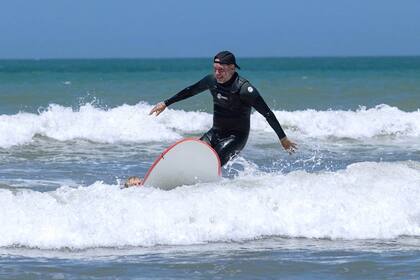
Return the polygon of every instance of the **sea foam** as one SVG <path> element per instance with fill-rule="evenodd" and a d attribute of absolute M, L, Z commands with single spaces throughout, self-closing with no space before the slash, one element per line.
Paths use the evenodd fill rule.
<path fill-rule="evenodd" d="M 0 147 L 5 148 L 31 142 L 34 136 L 38 135 L 45 136 L 60 141 L 83 139 L 101 143 L 134 142 L 171 141 L 181 138 L 182 133 L 200 131 L 211 126 L 211 117 L 205 113 L 174 110 L 169 109 L 158 118 L 149 115 L 152 106 L 142 103 L 133 106 L 125 105 L 110 109 L 103 109 L 97 108 L 90 104 L 83 105 L 78 110 L 53 104 L 39 114 L 21 113 L 13 115 L 0 115 Z"/>
<path fill-rule="evenodd" d="M 406 112 L 394 107 L 383 104 L 368 109 L 362 106 L 356 111 L 346 110 L 335 110 L 319 111 L 311 109 L 291 112 L 283 111 L 276 111 L 275 114 L 282 124 L 294 131 L 298 136 L 318 138 L 325 138 L 330 137 L 359 139 L 386 136 L 399 137 L 420 137 L 420 110 L 410 112 Z M 263 129 L 267 131 L 271 129 L 263 118 L 259 114 L 254 114 L 253 119 L 252 128 L 256 130 Z"/>
<path fill-rule="evenodd" d="M 148 246 L 160 244 L 197 244 L 209 242 L 249 240 L 269 236 L 344 239 L 380 239 L 393 238 L 403 235 L 420 236 L 420 164 L 413 162 L 386 163 L 362 162 L 353 164 L 341 171 L 311 173 L 297 171 L 286 174 L 266 174 L 242 176 L 234 179 L 225 179 L 217 183 L 178 187 L 170 191 L 148 188 L 119 189 L 117 185 L 109 185 L 99 182 L 87 187 L 72 188 L 64 186 L 50 192 L 0 190 L 0 246 L 22 246 L 53 249 L 66 247 L 79 249 L 95 247 Z"/>
<path fill-rule="evenodd" d="M 202 133 L 210 128 L 212 124 L 212 115 L 204 112 L 190 112 L 179 110 L 168 109 L 157 117 L 148 115 L 152 106 L 145 103 L 141 103 L 134 105 L 123 105 L 108 109 L 97 108 L 90 104 L 83 105 L 78 110 L 58 105 L 51 105 L 45 110 L 37 114 L 23 112 L 13 115 L 0 115 L 0 147 L 4 148 L 29 143 L 33 140 L 34 136 L 39 135 L 62 141 L 81 139 L 102 143 L 135 142 L 173 141 L 194 133 Z M 420 110 L 411 112 L 405 112 L 387 105 L 382 105 L 368 109 L 364 108 L 354 111 L 318 111 L 309 109 L 300 111 L 275 111 L 276 115 L 288 134 L 296 138 L 326 138 L 330 137 L 360 139 L 387 136 L 400 138 L 420 136 Z M 259 113 L 253 113 L 251 123 L 251 130 L 262 133 L 268 132 L 273 134 L 272 141 L 277 141 L 272 130 L 264 118 Z"/>

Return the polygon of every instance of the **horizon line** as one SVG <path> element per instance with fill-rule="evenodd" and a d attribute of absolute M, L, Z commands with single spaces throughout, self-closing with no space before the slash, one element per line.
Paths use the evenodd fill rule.
<path fill-rule="evenodd" d="M 181 57 L 160 56 L 162 57 L 136 57 L 131 57 L 56 57 L 34 58 L 21 57 L 11 58 L 0 58 L 0 60 L 36 60 L 34 61 L 41 60 L 118 60 L 139 59 L 144 60 L 175 59 L 208 59 L 213 57 L 211 56 Z M 292 58 L 296 59 L 303 58 L 400 58 L 407 57 L 405 58 L 414 57 L 420 57 L 420 54 L 405 54 L 401 55 L 334 55 L 294 56 L 236 56 L 237 58 L 244 59 L 283 59 Z"/>

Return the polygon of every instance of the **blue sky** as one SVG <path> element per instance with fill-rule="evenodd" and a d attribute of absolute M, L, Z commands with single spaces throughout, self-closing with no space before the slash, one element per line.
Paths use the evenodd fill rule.
<path fill-rule="evenodd" d="M 6 0 L 1 3 L 0 16 L 0 58 L 81 58 L 136 57 L 208 57 L 223 49 L 231 50 L 241 57 L 288 56 L 353 56 L 376 55 L 420 55 L 420 1 L 410 0 L 397 1 L 377 0 L 300 0 L 288 1 L 262 0 L 258 1 L 216 0 L 211 1 L 189 0 L 122 1 L 72 0 L 40 0 L 36 1 Z"/>

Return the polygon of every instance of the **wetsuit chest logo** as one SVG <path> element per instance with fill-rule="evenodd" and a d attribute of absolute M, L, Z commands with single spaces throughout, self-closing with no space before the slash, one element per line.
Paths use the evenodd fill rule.
<path fill-rule="evenodd" d="M 223 96 L 221 93 L 217 93 L 216 97 L 220 100 L 221 99 L 228 100 L 228 97 Z"/>

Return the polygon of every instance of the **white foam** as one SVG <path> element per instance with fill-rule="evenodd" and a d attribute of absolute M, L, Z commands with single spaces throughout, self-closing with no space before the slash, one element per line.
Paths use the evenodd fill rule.
<path fill-rule="evenodd" d="M 46 110 L 38 114 L 20 113 L 13 115 L 0 115 L 0 147 L 6 148 L 31 142 L 35 135 L 46 136 L 61 141 L 76 139 L 84 139 L 101 143 L 113 143 L 121 141 L 132 142 L 171 141 L 181 138 L 181 133 L 190 133 L 203 130 L 211 126 L 211 119 L 209 114 L 197 112 L 187 112 L 168 109 L 163 115 L 158 118 L 149 115 L 152 106 L 142 103 L 133 106 L 125 105 L 110 109 L 104 109 L 96 108 L 90 104 L 82 105 L 79 110 L 52 104 Z"/>
<path fill-rule="evenodd" d="M 172 141 L 183 137 L 187 134 L 204 132 L 212 126 L 212 115 L 208 113 L 168 109 L 158 117 L 147 115 L 153 106 L 143 103 L 131 106 L 123 105 L 109 109 L 97 108 L 90 104 L 83 105 L 78 110 L 58 105 L 50 105 L 48 109 L 38 114 L 20 113 L 13 115 L 0 115 L 0 147 L 7 148 L 16 145 L 30 143 L 35 135 L 46 136 L 61 141 L 77 139 L 84 139 L 100 143 L 133 142 Z M 307 137 L 318 138 L 338 137 L 358 139 L 382 136 L 390 136 L 398 138 L 411 137 L 420 137 L 420 110 L 412 112 L 405 112 L 387 105 L 382 105 L 370 109 L 362 108 L 356 111 L 322 111 L 310 110 L 287 112 L 289 111 L 276 111 L 275 113 L 288 134 L 298 139 Z M 252 113 L 252 130 L 263 133 L 267 132 L 272 133 L 271 141 L 277 141 L 274 133 L 264 118 L 257 113 Z"/>
<path fill-rule="evenodd" d="M 420 236 L 420 164 L 411 162 L 393 163 L 375 163 L 365 162 L 351 165 L 345 170 L 334 172 L 308 173 L 300 170 L 286 175 L 278 174 L 250 175 L 217 183 L 177 188 L 169 192 L 151 188 L 134 188 L 121 190 L 116 186 L 111 186 L 98 182 L 88 187 L 70 188 L 64 186 L 52 192 L 44 193 L 26 190 L 17 193 L 7 190 L 0 189 L 0 246 L 25 246 L 43 248 L 75 248 L 129 246 L 147 246 L 159 244 L 195 244 L 217 241 L 235 241 L 258 238 L 264 236 L 282 236 L 316 238 L 370 239 L 393 238 L 401 235 Z"/>
<path fill-rule="evenodd" d="M 327 137 L 359 139 L 384 136 L 403 137 L 420 137 L 420 110 L 409 112 L 402 111 L 395 107 L 382 104 L 370 109 L 363 107 L 355 111 L 331 110 L 326 111 L 308 110 L 288 112 L 286 111 L 276 111 L 275 114 L 283 126 L 288 127 L 299 137 L 327 138 Z M 270 131 L 271 129 L 263 117 L 257 114 L 253 115 L 252 129 Z"/>

